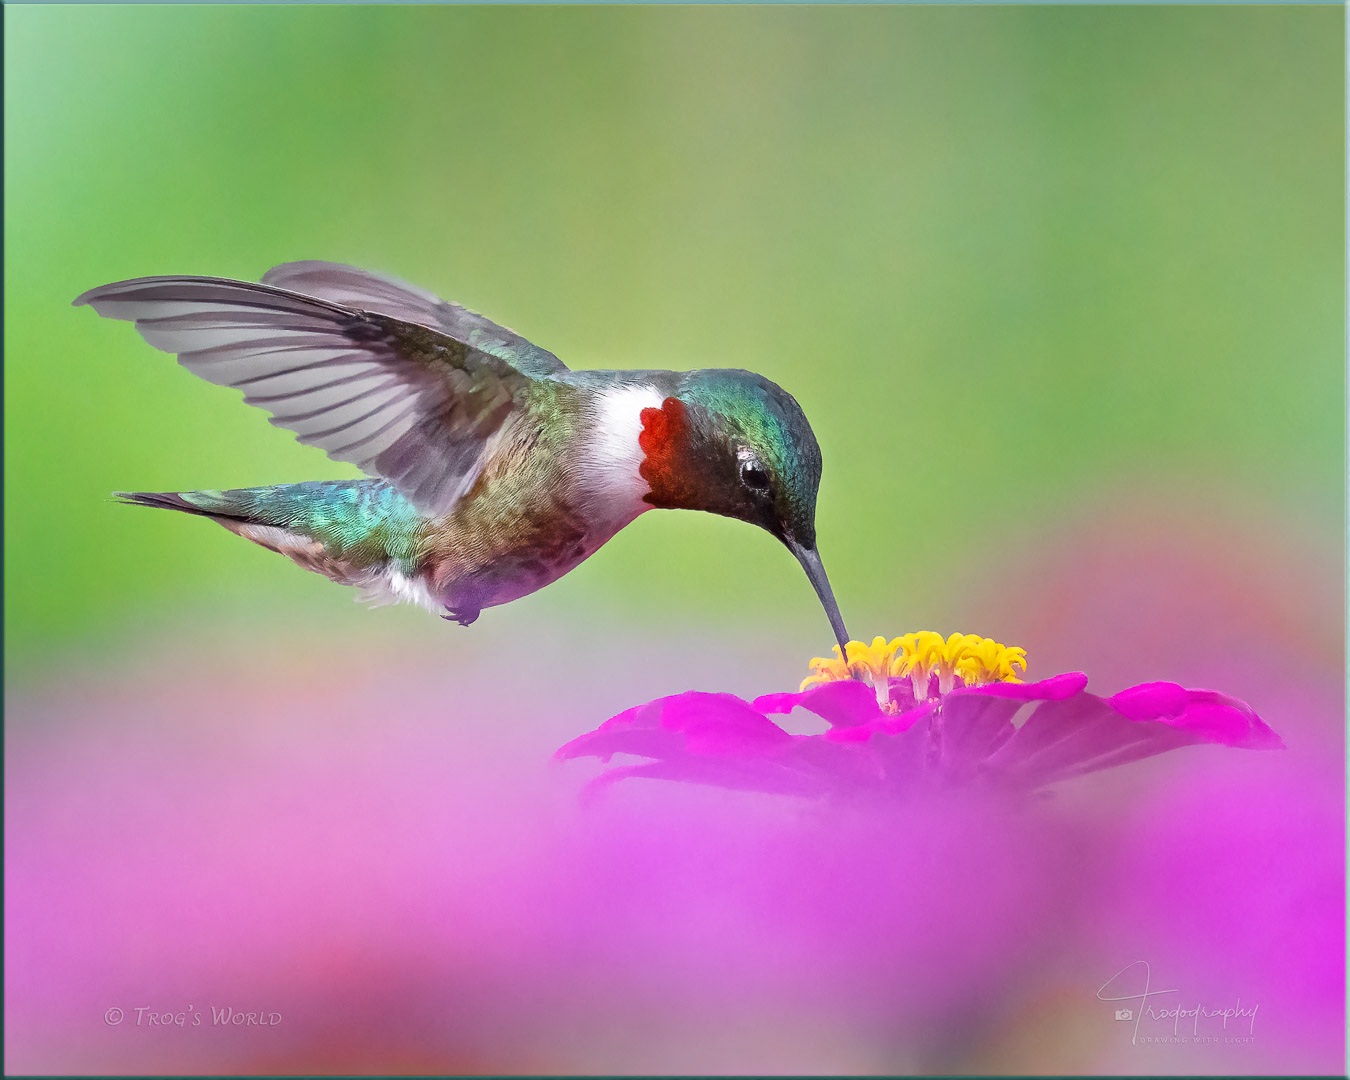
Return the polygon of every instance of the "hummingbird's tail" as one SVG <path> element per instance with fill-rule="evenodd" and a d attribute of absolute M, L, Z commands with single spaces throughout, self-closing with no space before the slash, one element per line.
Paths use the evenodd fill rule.
<path fill-rule="evenodd" d="M 235 533 L 339 583 L 363 588 L 370 600 L 409 599 L 439 611 L 443 606 L 428 595 L 418 576 L 419 547 L 427 522 L 393 487 L 380 479 L 303 483 L 242 489 L 171 492 L 115 492 L 113 496 L 125 504 L 175 510 L 209 518 Z"/>
<path fill-rule="evenodd" d="M 242 502 L 232 502 L 228 496 L 244 494 L 243 491 L 200 491 L 176 493 L 129 492 L 113 492 L 113 497 L 125 504 L 176 510 L 198 515 L 246 522 L 250 520 Z"/>

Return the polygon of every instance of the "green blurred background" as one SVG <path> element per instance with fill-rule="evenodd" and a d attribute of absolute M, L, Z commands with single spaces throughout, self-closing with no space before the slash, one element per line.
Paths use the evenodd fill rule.
<path fill-rule="evenodd" d="M 855 636 L 932 626 L 1018 637 L 1027 631 L 982 604 L 978 584 L 1017 572 L 1009 547 L 1054 555 L 1060 523 L 1154 490 L 1169 507 L 1221 505 L 1232 535 L 1280 526 L 1338 546 L 1343 512 L 1343 11 L 1338 8 L 527 8 L 7 6 L 6 33 L 5 607 L 8 670 L 23 677 L 122 650 L 166 627 L 207 625 L 368 636 L 451 634 L 415 609 L 364 613 L 345 591 L 204 523 L 112 505 L 110 490 L 245 486 L 352 474 L 146 346 L 130 328 L 68 305 L 84 289 L 125 277 L 183 272 L 254 279 L 279 261 L 329 258 L 399 275 L 511 325 L 577 367 L 748 367 L 778 381 L 802 401 L 826 455 L 818 521 L 824 558 Z M 826 623 L 792 559 L 761 532 L 710 515 L 649 514 L 559 584 L 482 619 L 495 637 L 554 623 L 773 631 L 806 656 L 829 644 Z M 1340 585 L 1325 591 L 1327 626 L 1339 626 Z"/>

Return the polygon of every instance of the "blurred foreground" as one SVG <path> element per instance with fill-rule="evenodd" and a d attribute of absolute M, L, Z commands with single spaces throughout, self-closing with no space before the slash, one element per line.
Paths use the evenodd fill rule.
<path fill-rule="evenodd" d="M 1253 702 L 1290 748 L 1269 754 L 1198 747 L 1075 782 L 1030 807 L 957 799 L 881 814 L 845 813 L 790 799 L 630 780 L 584 808 L 575 797 L 594 766 L 549 760 L 556 746 L 627 705 L 691 686 L 749 693 L 794 686 L 806 660 L 770 636 L 738 644 L 731 626 L 710 637 L 544 624 L 523 641 L 489 618 L 467 632 L 432 624 L 382 643 L 225 626 L 132 644 L 139 657 L 114 671 L 69 672 L 9 691 L 7 756 L 7 1064 L 18 1072 L 1034 1072 L 1229 1073 L 1332 1072 L 1340 1068 L 1344 1031 L 1344 847 L 1340 681 L 1334 664 L 1261 627 L 1299 601 L 1298 575 L 1271 561 L 1264 579 L 1235 554 L 1242 598 L 1196 534 L 1141 563 L 1142 534 L 1118 550 L 1094 535 L 1103 520 L 1066 529 L 1079 559 L 1029 567 L 1029 592 L 972 581 L 1026 617 L 1033 674 L 1072 652 L 1102 692 L 1140 676 L 1116 643 L 1140 642 L 1124 615 L 1152 622 L 1153 676 L 1215 682 Z M 1200 1007 L 1216 1016 L 1114 1019 L 1141 988 L 1147 962 L 1155 1013 Z M 1199 646 L 1187 620 L 1200 618 L 1248 643 L 1241 655 Z M 1075 596 L 1048 630 L 1032 596 Z M 278 1018 L 264 1026 L 215 1022 L 224 1008 Z"/>

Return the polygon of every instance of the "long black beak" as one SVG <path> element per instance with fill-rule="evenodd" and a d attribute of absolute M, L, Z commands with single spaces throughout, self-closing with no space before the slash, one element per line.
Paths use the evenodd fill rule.
<path fill-rule="evenodd" d="M 840 646 L 841 653 L 847 655 L 846 645 L 850 639 L 831 588 L 818 551 L 813 548 L 807 549 L 790 540 L 786 544 L 802 565 L 824 608 Z"/>

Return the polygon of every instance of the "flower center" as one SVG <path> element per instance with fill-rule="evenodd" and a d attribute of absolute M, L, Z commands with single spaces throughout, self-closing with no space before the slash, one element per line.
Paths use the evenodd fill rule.
<path fill-rule="evenodd" d="M 1022 648 L 1005 646 L 993 640 L 976 635 L 955 633 L 946 638 L 932 631 L 921 631 L 904 635 L 889 641 L 877 635 L 869 646 L 859 641 L 847 642 L 846 657 L 836 645 L 833 658 L 814 658 L 810 663 L 812 674 L 801 682 L 800 691 L 819 684 L 850 678 L 868 682 L 876 689 L 878 701 L 884 711 L 895 712 L 899 707 L 891 698 L 890 679 L 909 677 L 915 701 L 924 701 L 929 695 L 932 682 L 936 676 L 938 694 L 945 694 L 957 685 L 970 686 L 999 681 L 1020 682 L 1016 672 L 1026 670 L 1025 652 Z"/>

